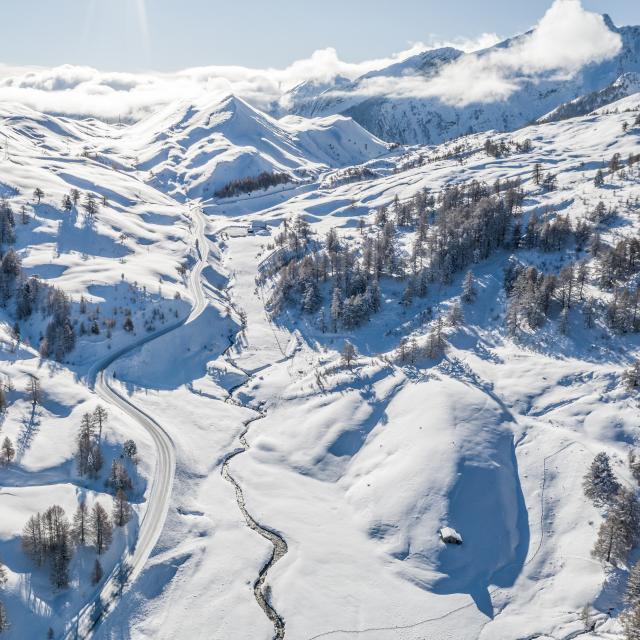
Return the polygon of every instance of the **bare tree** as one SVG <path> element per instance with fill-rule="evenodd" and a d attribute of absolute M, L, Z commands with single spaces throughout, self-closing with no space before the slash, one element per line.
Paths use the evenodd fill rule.
<path fill-rule="evenodd" d="M 92 418 L 94 423 L 98 429 L 98 443 L 101 442 L 103 427 L 107 420 L 108 414 L 105 408 L 100 405 L 97 405 L 93 413 L 93 417 Z"/>
<path fill-rule="evenodd" d="M 87 542 L 89 534 L 89 511 L 83 496 L 79 502 L 75 513 L 73 519 L 71 530 L 72 540 L 78 545 L 84 546 Z"/>
<path fill-rule="evenodd" d="M 42 394 L 39 379 L 31 374 L 27 383 L 26 390 L 27 395 L 31 402 L 34 406 L 42 402 Z"/>
<path fill-rule="evenodd" d="M 112 540 L 112 524 L 106 511 L 99 502 L 96 502 L 91 512 L 90 527 L 90 533 L 92 542 L 96 550 L 99 555 L 109 548 Z"/>
<path fill-rule="evenodd" d="M 345 343 L 341 353 L 342 360 L 350 369 L 352 365 L 357 356 L 357 352 L 354 346 L 349 341 L 345 341 Z"/>
<path fill-rule="evenodd" d="M 132 516 L 132 510 L 125 492 L 120 488 L 114 498 L 114 501 L 112 515 L 113 521 L 115 526 L 121 527 L 127 524 L 130 520 Z"/>

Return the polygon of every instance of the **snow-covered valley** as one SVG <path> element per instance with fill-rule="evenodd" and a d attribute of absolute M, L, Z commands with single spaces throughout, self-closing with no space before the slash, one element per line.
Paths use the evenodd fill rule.
<path fill-rule="evenodd" d="M 606 451 L 619 495 L 637 495 L 638 403 L 639 367 L 640 95 L 631 75 L 622 84 L 561 107 L 561 114 L 513 131 L 476 133 L 432 146 L 390 145 L 345 116 L 273 118 L 236 96 L 198 102 L 180 101 L 128 125 L 50 115 L 14 103 L 0 106 L 0 370 L 2 419 L 0 468 L 0 597 L 8 621 L 1 638 L 144 638 L 445 640 L 622 638 L 631 569 L 638 559 L 638 536 L 604 558 L 597 545 L 613 521 L 614 505 L 587 498 L 582 481 L 597 455 Z"/>

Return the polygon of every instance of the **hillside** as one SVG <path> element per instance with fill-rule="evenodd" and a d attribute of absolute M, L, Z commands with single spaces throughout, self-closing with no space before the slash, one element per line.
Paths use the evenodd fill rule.
<path fill-rule="evenodd" d="M 232 181 L 255 177 L 264 173 L 285 175 L 285 184 L 309 181 L 328 168 L 354 165 L 387 152 L 389 146 L 370 134 L 352 120 L 340 115 L 311 120 L 289 117 L 278 121 L 252 107 L 240 98 L 230 96 L 214 103 L 173 105 L 127 129 L 123 140 L 118 143 L 117 153 L 135 159 L 137 170 L 145 172 L 149 185 L 179 200 L 196 199 L 208 200 Z"/>
<path fill-rule="evenodd" d="M 515 137 L 491 135 L 492 145 L 504 141 L 510 150 L 497 158 L 486 154 L 485 135 L 464 139 L 462 150 L 449 147 L 412 151 L 389 176 L 295 196 L 286 203 L 270 206 L 269 198 L 242 204 L 269 227 L 271 236 L 243 235 L 239 222 L 219 222 L 229 268 L 235 275 L 230 295 L 247 314 L 247 328 L 232 361 L 251 375 L 233 397 L 260 409 L 263 418 L 249 426 L 249 451 L 231 463 L 253 517 L 277 531 L 287 541 L 288 553 L 268 572 L 273 605 L 286 622 L 287 635 L 297 638 L 348 637 L 366 630 L 371 638 L 448 638 L 572 637 L 585 630 L 580 613 L 587 604 L 600 637 L 617 637 L 626 569 L 601 564 L 590 555 L 603 515 L 582 494 L 582 478 L 597 452 L 607 450 L 620 481 L 635 487 L 626 463 L 637 441 L 637 399 L 620 380 L 637 352 L 637 329 L 624 329 L 610 307 L 626 286 L 635 291 L 635 271 L 618 275 L 613 286 L 600 279 L 608 248 L 637 235 L 638 165 L 608 175 L 602 188 L 593 183 L 602 158 L 637 151 L 640 96 L 635 95 L 594 116 L 527 128 Z M 426 293 L 419 293 L 420 275 L 411 274 L 423 190 L 439 203 L 447 188 L 473 180 L 493 187 L 499 179 L 507 194 L 517 179 L 524 195 L 508 228 L 518 223 L 521 236 L 469 260 L 475 293 L 454 322 L 452 310 L 460 301 L 465 270 L 427 272 Z M 576 260 L 587 267 L 585 290 L 563 313 L 564 279 L 558 282 L 547 314 L 539 326 L 518 313 L 516 326 L 510 326 L 516 298 L 504 291 L 505 271 L 514 260 L 545 273 L 562 274 Z M 333 327 L 332 287 L 349 286 L 364 270 L 368 242 L 379 242 L 388 228 L 377 213 L 386 206 L 395 227 L 390 236 L 396 262 L 382 266 L 379 311 L 368 309 L 368 320 L 346 315 L 347 303 L 358 305 L 357 295 L 341 294 L 341 314 Z M 295 257 L 306 233 L 312 239 L 306 252 L 324 251 L 333 228 L 344 253 L 317 263 Z M 437 539 L 440 526 L 453 526 L 465 538 L 462 549 L 448 548 Z M 601 244 L 597 257 L 592 244 L 562 230 L 567 220 L 574 231 L 586 223 Z M 434 213 L 428 215 L 425 265 L 435 260 L 429 239 L 436 230 Z M 438 316 L 445 320 L 446 347 L 432 349 Z M 555 176 L 555 187 L 534 184 L 534 165 Z M 351 368 L 338 359 L 346 339 L 358 353 Z M 540 226 L 529 246 L 526 239 L 536 214 Z M 260 270 L 261 298 L 253 293 L 253 275 Z M 532 150 L 518 153 L 514 143 L 531 140 Z M 304 277 L 320 281 L 314 298 Z M 264 302 L 273 315 L 273 326 L 264 319 Z M 310 227 L 294 222 L 299 214 Z"/>

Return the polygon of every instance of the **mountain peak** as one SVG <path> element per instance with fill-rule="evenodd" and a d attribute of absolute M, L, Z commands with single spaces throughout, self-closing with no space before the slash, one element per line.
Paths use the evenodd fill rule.
<path fill-rule="evenodd" d="M 609 14 L 605 13 L 602 17 L 606 25 L 610 30 L 614 31 L 618 31 L 618 28 L 617 28 Z"/>

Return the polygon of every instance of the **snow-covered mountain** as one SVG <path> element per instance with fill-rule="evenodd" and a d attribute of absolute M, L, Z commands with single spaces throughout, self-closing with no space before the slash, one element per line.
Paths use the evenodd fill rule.
<path fill-rule="evenodd" d="M 640 103 L 629 27 L 619 57 L 585 71 L 579 90 L 600 91 L 553 117 L 510 133 L 477 133 L 436 146 L 397 147 L 383 142 L 347 116 L 268 116 L 235 97 L 192 104 L 178 103 L 130 126 L 56 117 L 6 103 L 0 109 L 0 446 L 7 437 L 16 450 L 0 449 L 0 598 L 10 623 L 1 640 L 32 638 L 290 640 L 370 638 L 374 640 L 513 640 L 517 638 L 622 638 L 624 596 L 640 542 L 624 523 L 635 522 L 637 503 L 616 520 L 621 498 L 638 497 L 638 390 L 640 386 L 640 247 Z M 444 48 L 369 74 L 367 82 L 417 71 L 433 77 L 465 54 Z M 99 502 L 116 525 L 109 548 L 99 550 L 93 530 L 83 539 L 76 514 L 83 503 L 93 514 Z M 608 454 L 610 502 L 594 501 L 584 494 L 583 478 L 600 452 Z M 226 185 L 263 175 L 285 174 L 291 183 L 215 196 Z M 24 527 L 40 512 L 53 545 L 25 535 Z M 578 89 L 548 79 L 549 103 Z M 122 491 L 130 501 L 129 521 L 116 523 Z M 315 95 L 323 86 L 298 88 L 298 104 Z M 94 418 L 99 403 L 109 414 L 104 431 Z M 613 558 L 592 550 L 610 541 Z M 487 112 L 478 120 L 488 126 L 499 113 Z M 29 391 L 35 377 L 40 383 L 40 398 Z M 533 96 L 533 82 L 518 97 Z M 124 444 L 134 439 L 137 457 Z"/>
<path fill-rule="evenodd" d="M 640 72 L 640 27 L 616 27 L 608 16 L 604 16 L 606 26 L 621 37 L 622 47 L 617 55 L 605 61 L 588 64 L 570 76 L 552 71 L 534 77 L 520 72 L 509 75 L 507 81 L 517 86 L 509 96 L 464 104 L 449 104 L 438 97 L 389 96 L 385 94 L 385 88 L 393 85 L 393 81 L 413 78 L 425 83 L 448 65 L 463 62 L 473 57 L 488 58 L 495 53 L 518 45 L 528 34 L 506 40 L 488 49 L 470 54 L 447 48 L 427 52 L 361 77 L 348 84 L 343 81 L 317 95 L 307 87 L 298 87 L 281 101 L 283 107 L 302 115 L 323 116 L 340 113 L 349 116 L 381 139 L 406 144 L 433 144 L 471 133 L 490 130 L 511 131 L 533 122 L 563 105 L 600 91 L 599 100 L 623 98 L 622 88 L 606 90 L 622 76 Z M 388 81 L 377 88 L 375 79 Z"/>
<path fill-rule="evenodd" d="M 389 145 L 378 139 L 348 117 L 337 115 L 313 119 L 292 116 L 277 120 L 251 106 L 238 97 L 229 96 L 219 101 L 191 104 L 173 105 L 127 129 L 120 146 L 121 152 L 136 158 L 136 165 L 139 170 L 148 173 L 151 184 L 175 197 L 211 199 L 216 191 L 232 181 L 255 177 L 264 172 L 288 174 L 291 182 L 308 180 L 326 169 L 358 164 L 386 153 Z"/>

